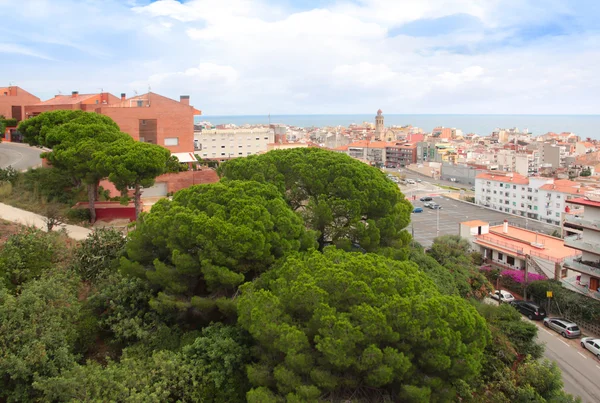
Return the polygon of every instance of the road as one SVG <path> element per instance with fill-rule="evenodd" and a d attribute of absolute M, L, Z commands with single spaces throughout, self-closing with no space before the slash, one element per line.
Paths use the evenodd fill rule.
<path fill-rule="evenodd" d="M 470 190 L 473 185 L 462 183 L 447 181 L 436 179 L 435 180 L 428 176 L 412 171 L 402 168 L 396 169 L 386 168 L 385 171 L 388 172 L 396 172 L 404 176 L 408 179 L 420 179 L 424 181 L 429 183 L 452 187 L 461 188 L 466 190 Z"/>
<path fill-rule="evenodd" d="M 545 357 L 557 363 L 562 372 L 562 376 L 564 384 L 564 390 L 568 393 L 581 397 L 583 402 L 588 403 L 600 402 L 600 361 L 590 352 L 581 347 L 578 339 L 569 340 L 564 338 L 557 333 L 547 329 L 539 322 L 533 322 L 539 327 L 538 338 L 545 346 Z"/>
<path fill-rule="evenodd" d="M 435 237 L 439 235 L 459 235 L 459 222 L 474 220 L 481 220 L 491 223 L 499 223 L 506 219 L 512 223 L 550 235 L 557 227 L 534 220 L 525 220 L 525 218 L 503 213 L 498 211 L 444 197 L 444 192 L 434 189 L 430 192 L 427 185 L 424 181 L 419 186 L 421 190 L 415 192 L 416 200 L 412 202 L 415 207 L 423 207 L 423 203 L 418 199 L 423 195 L 432 195 L 433 201 L 443 207 L 440 211 L 424 208 L 422 213 L 411 213 L 411 222 L 407 230 L 412 232 L 415 240 L 425 247 L 430 247 Z M 412 196 L 411 190 L 403 186 L 402 191 Z M 411 186 L 416 189 L 416 184 Z"/>
<path fill-rule="evenodd" d="M 0 168 L 4 168 L 11 166 L 18 170 L 24 170 L 41 164 L 40 154 L 45 151 L 38 148 L 33 148 L 26 145 L 4 142 L 0 144 Z"/>

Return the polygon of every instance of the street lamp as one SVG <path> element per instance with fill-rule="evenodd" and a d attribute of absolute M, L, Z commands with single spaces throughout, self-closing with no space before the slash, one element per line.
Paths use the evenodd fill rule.
<path fill-rule="evenodd" d="M 496 290 L 500 290 L 500 281 L 502 277 L 502 276 L 503 275 L 499 274 L 496 281 Z"/>

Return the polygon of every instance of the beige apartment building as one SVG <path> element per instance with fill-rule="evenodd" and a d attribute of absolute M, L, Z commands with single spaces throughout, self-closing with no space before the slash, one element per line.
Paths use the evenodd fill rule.
<path fill-rule="evenodd" d="M 263 153 L 269 150 L 268 145 L 274 143 L 275 137 L 275 133 L 273 129 L 269 128 L 255 128 L 251 129 L 204 129 L 194 133 L 194 143 L 195 153 L 204 159 L 226 160 L 231 158 L 244 157 L 251 155 Z"/>

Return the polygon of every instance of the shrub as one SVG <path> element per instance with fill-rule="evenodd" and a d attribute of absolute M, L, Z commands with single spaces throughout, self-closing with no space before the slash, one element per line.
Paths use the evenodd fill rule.
<path fill-rule="evenodd" d="M 104 277 L 112 271 L 116 271 L 116 267 L 125 247 L 126 239 L 121 232 L 110 228 L 106 229 L 97 229 L 87 237 L 75 251 L 72 268 L 80 275 L 83 280 L 95 280 L 100 277 Z M 84 211 L 89 212 L 89 210 L 79 210 Z"/>
<path fill-rule="evenodd" d="M 19 171 L 18 171 L 11 166 L 6 167 L 8 168 L 0 168 L 0 182 L 9 182 L 13 186 L 16 182 L 19 176 Z"/>
<path fill-rule="evenodd" d="M 67 218 L 73 221 L 80 222 L 89 222 L 91 218 L 90 212 L 89 209 L 76 208 L 72 208 L 68 210 L 67 214 Z"/>
<path fill-rule="evenodd" d="M 552 291 L 553 293 L 551 308 L 557 306 L 560 310 L 560 314 L 565 316 L 574 321 L 595 322 L 600 321 L 600 301 L 598 301 L 562 287 L 560 282 L 553 280 L 546 280 L 542 281 L 535 281 L 530 284 L 528 289 L 533 300 L 545 306 L 550 302 L 546 296 L 546 291 Z"/>

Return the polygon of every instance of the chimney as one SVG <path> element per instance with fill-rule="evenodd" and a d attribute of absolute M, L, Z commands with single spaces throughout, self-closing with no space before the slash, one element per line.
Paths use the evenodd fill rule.
<path fill-rule="evenodd" d="M 121 93 L 121 101 L 125 101 L 126 99 L 126 93 Z"/>
<path fill-rule="evenodd" d="M 78 91 L 72 91 L 72 98 L 74 98 L 78 97 L 78 93 L 79 95 Z"/>
<path fill-rule="evenodd" d="M 189 105 L 190 104 L 189 99 L 190 98 L 189 95 L 181 95 L 180 98 L 180 103 L 187 105 Z"/>
<path fill-rule="evenodd" d="M 504 220 L 503 227 L 503 233 L 507 234 L 508 232 L 508 221 L 506 220 Z"/>
<path fill-rule="evenodd" d="M 17 87 L 13 86 L 9 86 L 8 89 L 8 95 L 11 96 L 16 96 L 17 94 Z"/>

